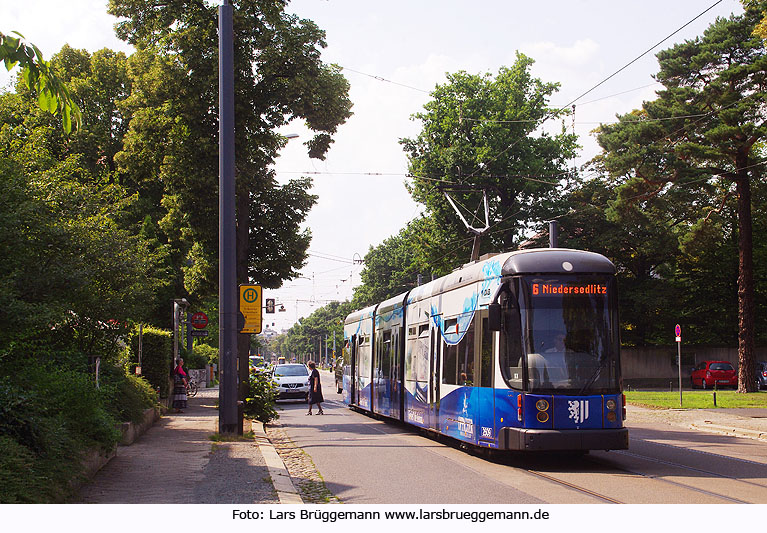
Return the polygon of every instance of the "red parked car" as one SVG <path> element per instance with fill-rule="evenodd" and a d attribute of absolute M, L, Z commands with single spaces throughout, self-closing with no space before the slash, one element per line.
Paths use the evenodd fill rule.
<path fill-rule="evenodd" d="M 693 388 L 699 387 L 705 389 L 714 388 L 714 386 L 721 387 L 728 386 L 737 387 L 738 378 L 735 369 L 731 363 L 727 361 L 703 361 L 693 369 L 691 377 L 691 384 Z"/>

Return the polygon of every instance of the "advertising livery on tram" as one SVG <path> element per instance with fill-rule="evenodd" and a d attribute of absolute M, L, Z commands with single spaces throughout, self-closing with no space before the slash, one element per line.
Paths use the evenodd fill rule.
<path fill-rule="evenodd" d="M 398 296 L 349 315 L 344 324 L 343 402 L 357 409 L 395 419 L 481 447 L 510 450 L 553 450 L 628 449 L 628 430 L 623 427 L 625 408 L 621 379 L 615 267 L 607 258 L 595 253 L 567 249 L 547 248 L 513 252 L 487 257 Z"/>

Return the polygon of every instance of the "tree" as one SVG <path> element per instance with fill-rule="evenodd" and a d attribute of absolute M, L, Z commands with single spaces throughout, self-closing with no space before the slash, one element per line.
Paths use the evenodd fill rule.
<path fill-rule="evenodd" d="M 763 39 L 767 39 L 767 3 L 763 0 L 741 0 L 741 2 L 745 8 L 749 8 L 755 10 L 760 10 L 762 14 L 762 18 L 755 27 L 753 33 Z"/>
<path fill-rule="evenodd" d="M 669 215 L 667 198 L 630 202 L 625 200 L 637 193 L 629 182 L 616 189 L 614 180 L 605 177 L 598 167 L 593 169 L 599 176 L 580 183 L 565 196 L 567 211 L 557 217 L 559 224 L 559 245 L 566 248 L 583 249 L 603 254 L 616 265 L 620 282 L 619 301 L 622 344 L 631 346 L 661 344 L 676 320 L 680 320 L 679 298 L 682 293 L 674 282 L 675 268 L 680 254 L 673 220 Z M 542 228 L 537 237 L 531 240 L 530 247 L 546 247 L 549 232 Z"/>
<path fill-rule="evenodd" d="M 325 306 L 316 310 L 310 315 L 291 327 L 286 334 L 275 337 L 271 342 L 271 347 L 274 352 L 285 357 L 290 361 L 295 355 L 300 361 L 307 362 L 309 354 L 316 354 L 319 347 L 319 340 L 325 347 L 325 338 L 330 343 L 335 335 L 337 347 L 343 344 L 343 325 L 345 318 L 356 308 L 349 302 L 331 302 Z M 337 354 L 341 349 L 337 348 Z"/>
<path fill-rule="evenodd" d="M 271 167 L 286 139 L 275 131 L 296 118 L 303 121 L 316 135 L 305 143 L 311 157 L 324 158 L 338 127 L 350 116 L 349 86 L 338 67 L 323 64 L 319 57 L 325 34 L 312 22 L 286 13 L 283 0 L 237 0 L 233 3 L 235 120 L 236 272 L 238 283 L 256 282 L 271 288 L 294 276 L 305 261 L 311 233 L 299 227 L 316 198 L 308 192 L 309 180 L 294 180 L 280 187 Z M 187 250 L 184 269 L 185 289 L 194 289 L 193 300 L 199 300 L 215 291 L 218 260 L 217 200 L 218 170 L 218 44 L 216 7 L 199 1 L 171 0 L 158 4 L 152 0 L 110 0 L 109 13 L 124 19 L 116 25 L 117 34 L 138 48 L 131 60 L 136 90 L 125 103 L 133 115 L 123 151 L 117 157 L 123 171 L 160 202 L 167 214 L 157 223 Z M 248 338 L 242 334 L 238 340 L 238 355 L 242 378 L 247 368 Z M 240 396 L 245 394 L 241 378 Z"/>
<path fill-rule="evenodd" d="M 598 140 L 605 151 L 604 164 L 612 175 L 626 177 L 632 183 L 643 188 L 642 194 L 626 197 L 627 201 L 661 195 L 671 195 L 688 214 L 681 242 L 688 245 L 712 230 L 712 218 L 732 197 L 737 201 L 738 277 L 737 284 L 738 310 L 739 392 L 753 392 L 755 319 L 752 220 L 752 181 L 761 180 L 762 173 L 758 147 L 767 134 L 767 129 L 762 110 L 767 100 L 767 54 L 760 39 L 752 35 L 761 13 L 748 8 L 743 15 L 718 20 L 706 30 L 703 36 L 658 53 L 660 70 L 656 77 L 665 87 L 654 101 L 646 102 L 641 111 L 620 118 L 620 123 L 613 126 L 602 126 Z"/>
<path fill-rule="evenodd" d="M 39 117 L 48 122 L 33 128 L 33 121 L 28 119 L 22 126 L 11 127 L 4 112 L 12 108 L 16 114 L 25 103 L 19 95 L 0 96 L 0 168 L 4 177 L 0 182 L 0 219 L 3 224 L 3 235 L 0 239 L 0 325 L 6 333 L 0 343 L 0 359 L 19 356 L 45 359 L 49 349 L 69 350 L 77 349 L 80 354 L 114 355 L 119 334 L 125 331 L 129 320 L 144 315 L 154 292 L 164 282 L 156 277 L 157 258 L 143 239 L 121 227 L 120 220 L 131 200 L 118 185 L 103 186 L 89 175 L 77 155 L 70 155 L 61 162 L 52 157 L 44 142 L 53 127 L 47 117 Z"/>
<path fill-rule="evenodd" d="M 139 48 L 129 64 L 138 88 L 125 103 L 133 115 L 123 151 L 117 157 L 121 169 L 143 194 L 158 199 L 166 214 L 158 222 L 187 244 L 186 286 L 198 296 L 212 293 L 216 283 L 218 234 L 213 220 L 217 220 L 218 132 L 218 80 L 216 8 L 202 2 L 168 1 L 159 6 L 148 0 L 110 0 L 109 12 L 125 19 L 116 25 L 118 35 Z M 237 277 L 241 284 L 253 280 L 270 288 L 295 275 L 305 260 L 310 234 L 298 228 L 316 199 L 307 192 L 310 180 L 294 180 L 283 186 L 278 185 L 270 166 L 287 140 L 274 131 L 294 119 L 301 119 L 317 134 L 306 143 L 310 156 L 322 158 L 330 146 L 333 134 L 349 115 L 348 84 L 337 68 L 320 62 L 320 49 L 325 46 L 324 33 L 314 23 L 286 14 L 281 0 L 241 0 L 234 3 L 236 185 L 237 189 Z"/>
<path fill-rule="evenodd" d="M 497 75 L 472 75 L 462 72 L 448 75 L 448 82 L 432 91 L 432 100 L 424 106 L 425 111 L 413 116 L 424 124 L 417 138 L 400 141 L 408 155 L 412 183 L 410 191 L 416 201 L 425 204 L 434 222 L 436 240 L 431 258 L 440 274 L 469 259 L 472 239 L 460 239 L 469 234 L 444 197 L 443 191 L 454 188 L 453 196 L 470 210 L 480 203 L 483 188 L 489 196 L 489 221 L 492 229 L 482 241 L 482 251 L 499 251 L 513 249 L 526 238 L 525 233 L 532 221 L 548 218 L 559 195 L 560 180 L 568 176 L 567 162 L 575 155 L 576 137 L 563 131 L 557 135 L 537 131 L 544 120 L 559 115 L 547 106 L 548 99 L 559 87 L 554 83 L 545 83 L 529 74 L 533 60 L 519 53 L 514 66 L 501 68 Z M 469 222 L 476 226 L 476 219 L 468 218 Z"/>
<path fill-rule="evenodd" d="M 39 106 L 47 111 L 62 115 L 62 126 L 65 132 L 69 133 L 72 129 L 73 123 L 77 128 L 81 123 L 81 114 L 78 106 L 71 96 L 66 86 L 55 73 L 51 71 L 49 63 L 45 61 L 41 52 L 34 44 L 25 44 L 23 35 L 17 32 L 12 32 L 16 37 L 0 32 L 0 58 L 4 63 L 7 70 L 11 71 L 17 64 L 22 67 L 21 76 L 28 88 L 35 91 L 37 95 Z"/>
<path fill-rule="evenodd" d="M 361 273 L 362 284 L 355 290 L 353 302 L 355 308 L 359 309 L 369 306 L 410 290 L 417 285 L 418 276 L 420 273 L 425 281 L 431 280 L 432 266 L 428 260 L 429 235 L 433 231 L 431 218 L 420 218 L 412 221 L 396 235 L 384 240 L 381 244 L 369 250 L 364 259 L 365 266 Z"/>

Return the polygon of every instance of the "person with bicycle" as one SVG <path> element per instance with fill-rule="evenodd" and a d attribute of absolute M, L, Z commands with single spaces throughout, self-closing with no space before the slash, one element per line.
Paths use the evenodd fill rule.
<path fill-rule="evenodd" d="M 187 374 L 183 367 L 183 359 L 179 357 L 176 361 L 176 366 L 173 371 L 172 375 L 173 375 L 174 386 L 172 400 L 172 406 L 175 410 L 176 413 L 182 413 L 187 406 L 187 387 L 189 379 Z"/>

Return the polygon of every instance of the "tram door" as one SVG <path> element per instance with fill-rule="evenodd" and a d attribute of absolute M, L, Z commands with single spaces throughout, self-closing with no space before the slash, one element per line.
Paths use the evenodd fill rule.
<path fill-rule="evenodd" d="M 493 380 L 496 359 L 494 338 L 497 334 L 489 329 L 488 312 L 486 308 L 478 313 L 478 322 L 480 329 L 477 340 L 479 360 L 479 375 L 476 383 L 480 386 L 475 389 L 478 397 L 479 415 L 478 423 L 479 427 L 477 435 L 478 443 L 489 445 L 495 442 L 496 431 L 495 426 L 495 397 Z"/>
<path fill-rule="evenodd" d="M 349 364 L 350 372 L 350 405 L 356 405 L 358 400 L 356 392 L 357 390 L 356 384 L 357 370 L 357 335 L 352 335 L 350 343 L 350 360 Z"/>
<path fill-rule="evenodd" d="M 434 325 L 435 319 L 430 320 L 430 347 L 429 358 L 430 362 L 429 367 L 428 418 L 429 427 L 438 431 L 440 430 L 439 410 L 440 408 L 440 392 L 441 372 L 440 365 L 442 346 L 439 327 Z"/>

